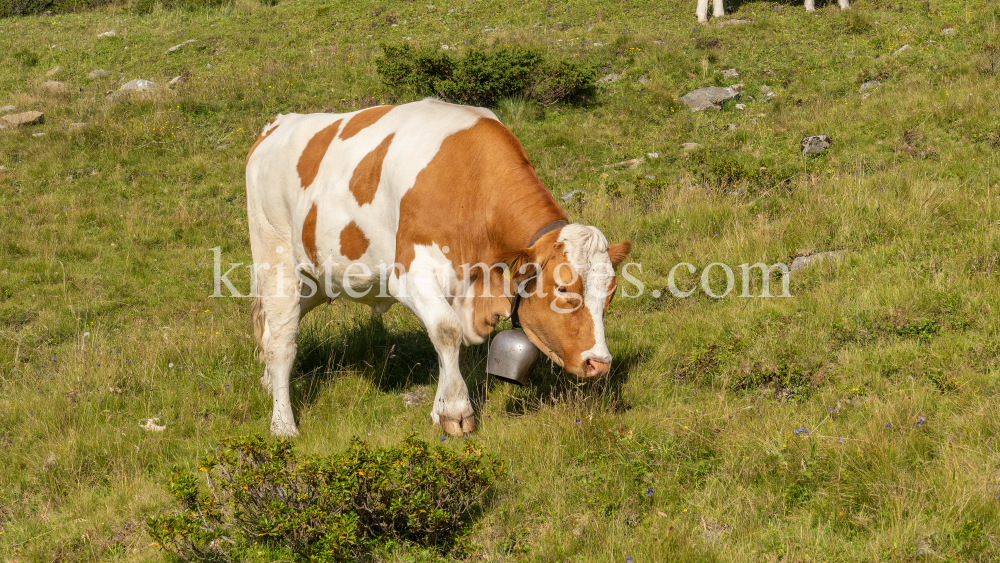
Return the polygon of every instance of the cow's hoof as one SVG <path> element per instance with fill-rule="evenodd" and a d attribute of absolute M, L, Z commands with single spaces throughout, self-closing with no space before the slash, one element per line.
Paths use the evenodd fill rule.
<path fill-rule="evenodd" d="M 272 435 L 281 438 L 293 438 L 298 437 L 299 433 L 294 423 L 287 423 L 272 421 L 270 429 Z"/>
<path fill-rule="evenodd" d="M 474 417 L 470 415 L 459 420 L 454 419 L 444 416 L 440 416 L 440 423 L 444 431 L 448 434 L 454 436 L 461 436 L 467 433 L 472 433 L 475 429 L 475 424 Z"/>

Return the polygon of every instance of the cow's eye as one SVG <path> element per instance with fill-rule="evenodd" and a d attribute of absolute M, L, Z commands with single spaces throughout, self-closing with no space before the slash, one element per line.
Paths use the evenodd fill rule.
<path fill-rule="evenodd" d="M 566 296 L 568 292 L 567 288 L 564 286 L 558 286 L 556 289 L 556 294 L 561 297 L 566 297 Z"/>

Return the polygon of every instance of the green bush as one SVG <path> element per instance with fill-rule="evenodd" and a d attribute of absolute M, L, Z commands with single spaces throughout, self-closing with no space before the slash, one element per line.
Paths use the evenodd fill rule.
<path fill-rule="evenodd" d="M 582 99 L 592 93 L 596 70 L 593 66 L 568 60 L 548 60 L 540 50 L 516 47 L 503 47 L 493 51 L 473 50 L 459 58 L 452 57 L 449 53 L 432 48 L 416 49 L 409 45 L 391 46 L 383 45 L 383 56 L 376 60 L 376 69 L 382 82 L 410 94 L 437 96 L 450 102 L 489 107 L 495 107 L 503 97 L 521 96 L 546 106 L 565 101 Z"/>
<path fill-rule="evenodd" d="M 174 9 L 193 10 L 232 5 L 235 0 L 0 0 L 0 17 L 7 17 L 39 14 L 47 10 L 60 13 L 88 10 L 107 5 L 122 5 L 137 13 L 150 13 L 157 3 L 167 9 Z M 260 0 L 264 2 L 272 1 L 276 4 L 276 0 Z"/>
<path fill-rule="evenodd" d="M 38 14 L 49 9 L 54 4 L 53 0 L 2 0 L 0 3 L 0 17 L 8 17 Z"/>
<path fill-rule="evenodd" d="M 289 551 L 299 560 L 321 562 L 353 561 L 381 543 L 397 539 L 447 549 L 467 525 L 470 513 L 505 471 L 501 463 L 481 453 L 472 442 L 467 442 L 462 455 L 433 446 L 410 436 L 399 447 L 371 449 L 367 444 L 355 439 L 347 451 L 327 458 L 309 458 L 298 462 L 290 442 L 267 444 L 260 436 L 225 441 L 199 468 L 206 480 L 203 488 L 192 474 L 174 468 L 167 485 L 181 510 L 147 518 L 148 532 L 161 547 L 186 561 L 231 560 L 260 542 L 269 547 Z"/>

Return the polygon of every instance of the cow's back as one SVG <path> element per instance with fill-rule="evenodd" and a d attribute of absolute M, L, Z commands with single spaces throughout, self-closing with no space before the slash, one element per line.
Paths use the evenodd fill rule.
<path fill-rule="evenodd" d="M 330 258 L 336 263 L 363 262 L 371 266 L 393 263 L 401 199 L 413 187 L 418 175 L 436 155 L 443 141 L 454 133 L 470 128 L 481 119 L 497 119 L 489 110 L 444 103 L 435 99 L 397 106 L 381 106 L 347 114 L 281 114 L 266 127 L 248 156 L 246 171 L 250 228 L 273 233 L 275 240 L 288 240 L 296 262 L 320 266 Z"/>

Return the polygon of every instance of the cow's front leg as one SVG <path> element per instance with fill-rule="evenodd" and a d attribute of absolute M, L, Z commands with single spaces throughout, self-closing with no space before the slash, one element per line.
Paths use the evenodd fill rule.
<path fill-rule="evenodd" d="M 469 397 L 468 389 L 460 370 L 460 361 L 462 338 L 461 327 L 457 317 L 445 301 L 446 309 L 442 308 L 441 313 L 429 322 L 425 322 L 432 342 L 438 355 L 440 369 L 437 390 L 431 415 L 432 423 L 441 425 L 448 434 L 459 436 L 475 430 L 474 414 Z"/>

